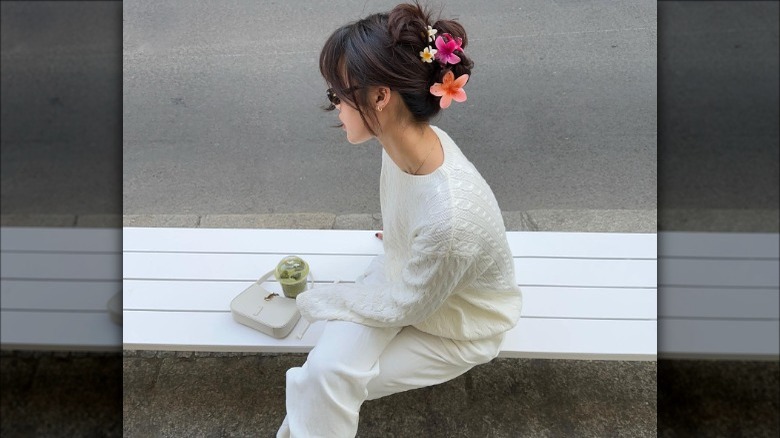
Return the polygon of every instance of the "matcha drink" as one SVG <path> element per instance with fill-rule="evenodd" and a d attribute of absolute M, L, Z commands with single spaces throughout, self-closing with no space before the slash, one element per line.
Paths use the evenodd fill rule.
<path fill-rule="evenodd" d="M 275 272 L 275 276 L 277 280 L 281 284 L 284 295 L 290 298 L 296 298 L 298 294 L 306 290 L 307 277 L 309 273 L 309 266 L 304 260 L 296 256 L 286 256 L 277 266 Z"/>

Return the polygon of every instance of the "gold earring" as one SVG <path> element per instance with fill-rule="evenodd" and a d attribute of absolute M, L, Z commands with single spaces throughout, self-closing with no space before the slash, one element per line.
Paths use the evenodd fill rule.
<path fill-rule="evenodd" d="M 379 106 L 377 106 L 377 111 L 381 112 L 382 110 L 383 109 Z"/>

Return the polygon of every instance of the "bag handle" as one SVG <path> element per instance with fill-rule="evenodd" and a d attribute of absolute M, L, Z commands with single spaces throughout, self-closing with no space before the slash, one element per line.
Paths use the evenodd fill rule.
<path fill-rule="evenodd" d="M 259 278 L 255 283 L 259 285 L 269 280 L 275 274 L 275 269 L 273 269 L 268 272 Z M 303 329 L 296 337 L 300 340 L 306 332 L 310 326 L 310 322 L 303 317 L 305 325 Z M 309 289 L 314 288 L 314 279 L 313 275 L 310 270 L 308 274 L 308 278 L 310 279 L 309 285 Z"/>

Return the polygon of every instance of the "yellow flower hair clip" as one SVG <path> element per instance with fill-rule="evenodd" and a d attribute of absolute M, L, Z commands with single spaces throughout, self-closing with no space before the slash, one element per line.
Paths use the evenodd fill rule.
<path fill-rule="evenodd" d="M 421 57 L 423 62 L 432 63 L 437 52 L 437 50 L 433 49 L 429 46 L 419 53 Z"/>

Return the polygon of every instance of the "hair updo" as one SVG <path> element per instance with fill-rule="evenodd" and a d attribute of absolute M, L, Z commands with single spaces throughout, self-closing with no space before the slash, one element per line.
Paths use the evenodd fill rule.
<path fill-rule="evenodd" d="M 443 66 L 436 60 L 430 63 L 422 61 L 419 53 L 429 46 L 435 48 L 434 42 L 428 41 L 427 26 L 437 29 L 436 37 L 446 33 L 462 38 L 461 46 L 465 49 L 469 41 L 463 26 L 454 20 L 432 20 L 430 12 L 419 3 L 411 4 L 400 4 L 387 13 L 372 14 L 363 19 L 345 25 L 335 30 L 325 43 L 320 55 L 319 64 L 321 74 L 343 103 L 356 108 L 368 129 L 376 136 L 367 120 L 367 114 L 374 122 L 373 126 L 378 126 L 375 107 L 369 100 L 368 87 L 384 85 L 400 95 L 415 122 L 427 122 L 441 110 L 439 97 L 430 93 L 430 87 L 437 82 L 441 83 L 446 72 L 451 70 L 456 78 L 464 74 L 471 74 L 473 61 L 459 49 L 455 52 L 462 61 L 454 65 L 448 64 Z M 326 110 L 334 110 L 335 106 L 329 105 Z"/>

